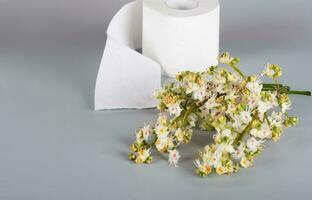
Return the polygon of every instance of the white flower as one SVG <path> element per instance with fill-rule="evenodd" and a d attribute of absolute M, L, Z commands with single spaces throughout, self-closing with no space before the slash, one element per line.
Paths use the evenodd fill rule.
<path fill-rule="evenodd" d="M 136 141 L 139 145 L 140 144 L 143 142 L 144 138 L 143 139 L 142 135 L 140 131 L 136 133 Z"/>
<path fill-rule="evenodd" d="M 288 102 L 282 103 L 281 108 L 282 106 L 282 113 L 285 113 L 286 111 L 291 109 L 291 103 L 289 100 Z"/>
<path fill-rule="evenodd" d="M 233 139 L 232 133 L 230 129 L 225 129 L 221 131 L 222 130 L 218 129 L 217 130 L 218 133 L 213 135 L 213 139 L 216 141 L 220 141 L 219 142 L 223 140 L 224 137 L 226 137 L 231 140 Z"/>
<path fill-rule="evenodd" d="M 210 162 L 209 160 L 209 165 L 211 166 L 215 166 L 213 167 L 216 168 L 221 165 L 221 162 L 220 162 L 222 155 L 223 152 L 221 151 L 216 151 L 215 153 L 214 151 L 213 157 L 212 155 Z"/>
<path fill-rule="evenodd" d="M 274 102 L 267 102 L 260 100 L 259 99 L 258 106 L 258 110 L 260 114 L 263 114 L 274 107 L 275 105 L 276 107 L 276 103 Z"/>
<path fill-rule="evenodd" d="M 223 84 L 218 84 L 215 88 L 215 92 L 220 93 L 225 93 L 224 86 Z"/>
<path fill-rule="evenodd" d="M 253 128 L 250 132 L 250 134 L 254 136 L 262 139 L 267 138 L 271 138 L 272 134 L 272 132 L 268 124 L 267 123 L 263 123 L 260 130 L 254 129 Z"/>
<path fill-rule="evenodd" d="M 138 159 L 142 160 L 143 161 L 144 161 L 151 155 L 150 150 L 151 149 L 146 149 L 148 150 L 142 150 L 138 152 Z"/>
<path fill-rule="evenodd" d="M 245 111 L 240 112 L 240 119 L 242 123 L 248 124 L 252 119 L 250 111 L 247 110 Z"/>
<path fill-rule="evenodd" d="M 162 151 L 166 146 L 166 144 L 167 146 L 169 142 L 168 135 L 169 134 L 163 134 L 159 135 L 155 144 L 156 148 L 160 151 Z"/>
<path fill-rule="evenodd" d="M 241 143 L 237 148 L 234 153 L 233 155 L 234 159 L 239 159 L 243 157 L 244 155 L 245 157 L 245 155 L 244 151 L 245 147 L 243 143 Z"/>
<path fill-rule="evenodd" d="M 272 115 L 268 117 L 269 120 L 271 125 L 274 125 L 278 127 L 282 127 L 283 125 L 283 113 L 281 112 L 276 112 L 274 111 L 270 114 Z"/>
<path fill-rule="evenodd" d="M 231 130 L 230 129 L 226 129 L 222 131 L 222 135 L 223 137 L 227 137 L 231 139 L 233 138 L 231 132 Z"/>
<path fill-rule="evenodd" d="M 161 134 L 158 134 L 157 137 L 158 140 L 165 141 L 168 139 L 169 131 L 165 132 Z"/>
<path fill-rule="evenodd" d="M 167 134 L 169 133 L 168 127 L 164 125 L 160 124 L 157 123 L 155 126 L 155 132 L 157 136 Z"/>
<path fill-rule="evenodd" d="M 183 132 L 181 128 L 179 128 L 175 131 L 175 135 L 177 138 L 178 142 L 182 142 L 181 143 L 183 142 L 185 133 Z"/>
<path fill-rule="evenodd" d="M 281 76 L 282 75 L 282 71 L 280 66 L 273 64 L 269 64 L 269 62 L 266 66 L 266 68 L 263 73 L 263 75 L 265 75 L 271 78 L 274 78 L 275 79 Z"/>
<path fill-rule="evenodd" d="M 269 64 L 266 64 L 266 67 L 263 73 L 263 74 L 268 76 L 269 77 L 273 77 L 275 73 L 276 72 L 272 69 L 271 64 L 267 63 Z"/>
<path fill-rule="evenodd" d="M 181 106 L 180 108 L 180 103 L 178 102 L 169 106 L 168 110 L 171 115 L 179 116 L 181 114 L 182 110 Z"/>
<path fill-rule="evenodd" d="M 251 94 L 248 98 L 248 107 L 251 109 L 255 108 L 257 106 L 260 99 L 261 98 L 260 95 L 255 94 Z"/>
<path fill-rule="evenodd" d="M 241 166 L 245 168 L 247 168 L 251 166 L 252 166 L 252 161 L 248 159 L 244 156 L 243 156 L 240 162 Z"/>
<path fill-rule="evenodd" d="M 204 105 L 207 110 L 209 110 L 220 105 L 218 102 L 217 104 L 215 100 L 216 96 L 217 95 L 214 95 L 212 96 L 208 99 Z"/>
<path fill-rule="evenodd" d="M 148 141 L 150 136 L 151 136 L 153 131 L 152 130 L 150 127 L 150 125 L 147 125 L 146 127 L 146 125 L 141 129 L 143 137 L 145 141 Z"/>
<path fill-rule="evenodd" d="M 208 86 L 204 85 L 202 86 L 193 92 L 193 96 L 195 100 L 196 99 L 200 101 L 204 100 L 207 95 L 206 89 L 207 91 L 207 87 Z"/>
<path fill-rule="evenodd" d="M 189 94 L 193 92 L 198 90 L 199 88 L 198 84 L 196 83 L 191 82 L 187 82 L 186 85 L 186 93 Z"/>
<path fill-rule="evenodd" d="M 230 153 L 234 153 L 235 151 L 232 145 L 230 144 L 228 144 L 222 143 L 218 145 L 216 152 L 219 153 L 227 152 Z"/>
<path fill-rule="evenodd" d="M 194 164 L 196 168 L 201 168 L 203 166 L 200 161 L 201 160 L 197 159 L 193 161 Z"/>
<path fill-rule="evenodd" d="M 260 80 L 256 79 L 258 80 L 252 82 L 248 82 L 246 86 L 249 91 L 254 94 L 259 95 L 261 92 L 263 87 Z"/>
<path fill-rule="evenodd" d="M 230 114 L 232 114 L 236 109 L 236 107 L 233 103 L 229 102 L 228 101 L 227 107 L 227 111 L 226 109 L 225 113 Z"/>
<path fill-rule="evenodd" d="M 228 93 L 227 94 L 225 97 L 225 100 L 232 100 L 237 98 L 239 96 L 235 94 L 237 93 L 236 92 L 232 90 Z"/>
<path fill-rule="evenodd" d="M 235 84 L 240 84 L 240 83 L 242 80 L 240 76 L 234 73 L 233 74 L 229 74 L 228 77 L 228 81 L 229 81 Z"/>
<path fill-rule="evenodd" d="M 218 144 L 217 147 L 216 151 L 212 154 L 205 155 L 208 156 L 205 159 L 206 160 L 208 161 L 208 165 L 213 166 L 215 167 L 213 168 L 217 168 L 217 167 L 222 165 L 221 160 L 223 153 L 229 153 L 231 154 L 235 152 L 235 151 L 232 145 L 230 144 L 220 143 L 222 144 Z M 203 159 L 204 160 L 204 156 Z"/>
<path fill-rule="evenodd" d="M 204 152 L 202 156 L 202 159 L 204 163 L 208 163 L 211 167 L 212 163 L 212 158 L 214 154 L 210 151 L 210 149 L 209 145 L 206 145 L 204 148 Z"/>
<path fill-rule="evenodd" d="M 168 161 L 170 165 L 177 167 L 178 161 L 180 157 L 180 155 L 178 151 L 176 150 L 169 150 L 169 154 Z"/>
<path fill-rule="evenodd" d="M 258 103 L 258 111 L 261 113 L 265 113 L 265 112 L 273 107 L 271 103 L 260 100 Z"/>
<path fill-rule="evenodd" d="M 145 126 L 139 130 L 136 134 L 136 141 L 139 145 L 140 144 L 145 140 L 147 143 L 149 139 L 149 138 L 152 134 L 153 130 L 151 129 L 149 125 L 147 126 Z"/>
<path fill-rule="evenodd" d="M 247 145 L 248 149 L 252 151 L 253 152 L 257 151 L 260 146 L 261 146 L 264 141 L 260 140 L 257 140 L 253 137 L 249 138 L 247 141 Z"/>
<path fill-rule="evenodd" d="M 234 60 L 233 56 L 232 58 L 228 52 L 224 52 L 226 53 L 222 53 L 218 58 L 218 61 L 223 64 L 229 64 Z"/>
<path fill-rule="evenodd" d="M 212 81 L 216 84 L 218 85 L 216 86 L 223 86 L 226 82 L 226 78 L 220 74 L 220 71 L 217 72 L 219 73 L 214 74 L 213 79 Z"/>
<path fill-rule="evenodd" d="M 236 128 L 240 127 L 242 124 L 241 117 L 242 116 L 238 115 L 233 114 L 232 117 L 232 118 L 234 121 L 231 125 Z"/>
<path fill-rule="evenodd" d="M 189 125 L 192 127 L 195 127 L 196 123 L 195 125 L 196 119 L 196 115 L 195 114 L 191 114 L 188 118 Z"/>

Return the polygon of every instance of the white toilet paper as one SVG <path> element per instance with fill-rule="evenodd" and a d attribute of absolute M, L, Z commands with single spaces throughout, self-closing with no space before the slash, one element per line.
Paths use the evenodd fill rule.
<path fill-rule="evenodd" d="M 168 75 L 173 76 L 179 71 L 188 70 L 199 71 L 217 63 L 219 27 L 219 7 L 218 0 L 144 0 L 144 16 L 142 16 L 142 0 L 138 0 L 124 6 L 113 18 L 107 30 L 107 40 L 96 83 L 95 94 L 95 110 L 129 108 L 144 108 L 155 107 L 157 103 L 154 99 L 153 92 L 161 87 L 161 64 L 164 72 Z M 142 48 L 142 22 L 144 27 L 143 46 L 145 56 L 135 50 Z"/>
<path fill-rule="evenodd" d="M 110 109 L 133 108 L 139 109 L 144 108 L 155 107 L 157 103 L 153 96 L 153 92 L 161 87 L 161 80 L 160 65 L 156 62 L 135 51 L 135 49 L 138 49 L 142 47 L 142 1 L 135 1 L 124 6 L 114 17 L 110 23 L 107 32 L 107 40 L 96 83 L 95 94 L 95 110 Z"/>
<path fill-rule="evenodd" d="M 197 71 L 201 71 L 212 65 L 218 64 L 217 58 L 219 51 L 219 4 L 217 0 L 144 0 L 143 7 L 143 54 L 148 57 L 160 63 L 165 74 L 171 77 L 175 76 L 179 72 L 184 70 Z"/>

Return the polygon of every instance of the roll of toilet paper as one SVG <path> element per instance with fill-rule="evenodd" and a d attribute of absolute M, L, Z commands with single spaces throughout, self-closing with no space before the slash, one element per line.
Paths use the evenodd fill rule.
<path fill-rule="evenodd" d="M 113 18 L 107 30 L 107 39 L 96 82 L 95 93 L 95 110 L 111 109 L 134 108 L 138 109 L 154 107 L 158 104 L 153 96 L 153 92 L 161 87 L 161 67 L 167 75 L 174 76 L 178 71 L 188 70 L 199 71 L 217 63 L 218 47 L 219 7 L 218 0 L 137 0 L 123 6 Z M 143 48 L 144 55 L 136 51 Z M 144 15 L 141 13 L 144 9 Z"/>
<path fill-rule="evenodd" d="M 159 63 L 142 55 L 135 50 L 142 48 L 142 0 L 138 0 L 127 4 L 120 9 L 111 21 L 107 30 L 107 39 L 96 82 L 95 93 L 95 110 L 132 108 L 139 109 L 154 107 L 158 104 L 153 96 L 153 92 L 161 87 L 161 72 Z"/>
<path fill-rule="evenodd" d="M 219 51 L 219 4 L 217 0 L 143 0 L 143 54 L 148 57 L 158 62 L 162 67 L 163 73 L 171 77 L 175 76 L 178 72 L 186 70 L 197 71 L 201 71 L 212 65 L 216 65 Z"/>

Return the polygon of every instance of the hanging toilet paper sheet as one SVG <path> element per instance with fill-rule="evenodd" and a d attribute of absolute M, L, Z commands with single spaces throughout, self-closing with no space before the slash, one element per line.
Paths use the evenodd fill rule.
<path fill-rule="evenodd" d="M 126 5 L 114 16 L 107 30 L 107 39 L 96 83 L 95 96 L 95 110 L 111 109 L 132 108 L 140 109 L 145 108 L 155 107 L 157 103 L 153 96 L 153 92 L 161 87 L 161 71 L 166 75 L 173 76 L 178 72 L 183 70 L 200 71 L 212 65 L 216 65 L 219 46 L 219 4 L 217 0 L 138 0 Z M 135 50 L 143 48 L 143 55 Z"/>

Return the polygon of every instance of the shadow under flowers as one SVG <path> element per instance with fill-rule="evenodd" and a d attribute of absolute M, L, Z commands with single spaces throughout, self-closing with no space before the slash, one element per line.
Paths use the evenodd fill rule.
<path fill-rule="evenodd" d="M 189 172 L 187 173 L 194 173 L 194 167 L 193 162 L 198 156 L 199 151 L 203 149 L 206 145 L 208 145 L 212 144 L 213 140 L 212 135 L 213 137 L 214 131 L 202 131 L 198 129 L 194 129 L 193 135 L 191 140 L 190 143 L 182 145 L 179 149 L 179 150 L 181 157 L 179 161 L 179 168 L 180 168 Z"/>

